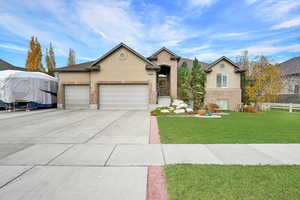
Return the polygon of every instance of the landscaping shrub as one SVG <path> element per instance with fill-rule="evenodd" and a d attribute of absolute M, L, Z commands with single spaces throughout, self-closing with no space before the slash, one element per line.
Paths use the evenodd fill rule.
<path fill-rule="evenodd" d="M 256 113 L 256 109 L 252 106 L 245 106 L 244 108 L 244 112 L 255 113 Z"/>
<path fill-rule="evenodd" d="M 206 105 L 205 104 L 204 109 L 211 113 L 216 113 L 218 111 L 219 107 L 218 105 L 213 103 L 210 103 Z"/>

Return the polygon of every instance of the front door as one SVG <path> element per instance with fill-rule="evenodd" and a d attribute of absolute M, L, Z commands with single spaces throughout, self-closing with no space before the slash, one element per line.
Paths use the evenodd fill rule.
<path fill-rule="evenodd" d="M 167 75 L 166 77 L 158 77 L 159 91 L 159 96 L 170 96 L 170 86 Z"/>

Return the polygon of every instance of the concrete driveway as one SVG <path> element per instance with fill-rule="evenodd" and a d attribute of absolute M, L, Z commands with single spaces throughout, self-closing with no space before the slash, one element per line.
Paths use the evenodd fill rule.
<path fill-rule="evenodd" d="M 8 113 L 0 113 L 0 199 L 16 200 L 21 199 L 28 200 L 73 200 L 86 199 L 135 200 L 146 199 L 147 173 L 147 167 L 135 167 L 131 166 L 123 167 L 108 167 L 108 160 L 114 151 L 118 152 L 117 144 L 131 145 L 136 144 L 144 145 L 148 143 L 150 126 L 149 115 L 147 111 L 107 111 L 85 110 L 45 110 L 41 111 Z M 118 158 L 118 154 L 115 162 L 120 162 Z"/>
<path fill-rule="evenodd" d="M 117 200 L 145 200 L 147 195 L 147 183 L 149 166 L 162 166 L 166 164 L 210 164 L 233 165 L 300 165 L 300 144 L 169 144 L 148 144 L 150 131 L 150 117 L 148 111 L 111 111 L 79 110 L 75 111 L 65 110 L 49 110 L 47 111 L 37 111 L 26 113 L 0 113 L 0 200 L 90 200 L 98 199 Z"/>

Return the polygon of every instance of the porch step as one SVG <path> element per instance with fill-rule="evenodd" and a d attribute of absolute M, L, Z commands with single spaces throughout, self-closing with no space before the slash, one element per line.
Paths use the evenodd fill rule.
<path fill-rule="evenodd" d="M 158 107 L 165 107 L 170 106 L 171 102 L 171 97 L 169 96 L 159 96 L 158 99 Z"/>

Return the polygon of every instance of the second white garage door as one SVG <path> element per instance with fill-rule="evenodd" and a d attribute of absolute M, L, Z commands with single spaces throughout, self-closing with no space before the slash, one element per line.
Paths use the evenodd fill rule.
<path fill-rule="evenodd" d="M 148 107 L 149 98 L 148 93 L 148 85 L 100 85 L 99 88 L 99 108 L 102 110 L 146 110 Z"/>
<path fill-rule="evenodd" d="M 89 108 L 89 99 L 90 94 L 89 90 L 89 86 L 79 85 L 71 85 L 69 86 L 65 86 L 65 108 L 68 109 L 84 109 Z"/>

